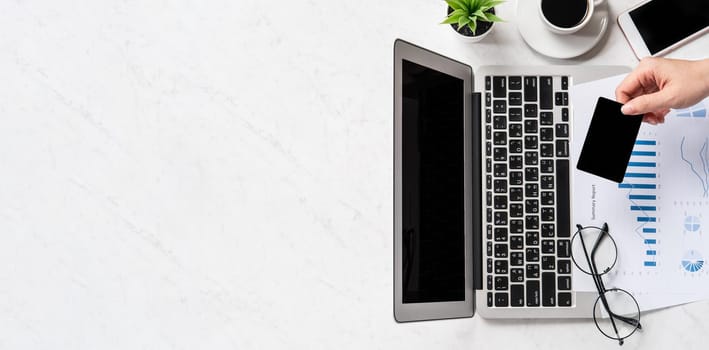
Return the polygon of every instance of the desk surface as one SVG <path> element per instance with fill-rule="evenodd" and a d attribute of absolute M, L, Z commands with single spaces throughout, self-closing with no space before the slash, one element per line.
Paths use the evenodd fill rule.
<path fill-rule="evenodd" d="M 489 321 L 480 317 L 397 325 L 392 315 L 392 45 L 397 36 L 471 64 L 617 64 L 633 66 L 637 63 L 613 20 L 606 38 L 592 53 L 570 61 L 542 58 L 525 45 L 515 27 L 514 0 L 499 7 L 499 15 L 508 19 L 480 44 L 463 43 L 441 22 L 445 5 L 432 0 L 366 1 L 336 3 L 236 1 L 117 2 L 109 6 L 88 0 L 80 5 L 7 1 L 0 3 L 0 166 L 0 349 L 99 349 L 390 348 L 453 349 L 568 348 L 618 348 L 598 334 L 591 321 Z M 624 348 L 705 348 L 709 301 L 644 314 L 645 333 L 632 336 Z M 675 58 L 706 54 L 709 35 L 672 54 Z M 613 18 L 635 0 L 609 0 Z"/>

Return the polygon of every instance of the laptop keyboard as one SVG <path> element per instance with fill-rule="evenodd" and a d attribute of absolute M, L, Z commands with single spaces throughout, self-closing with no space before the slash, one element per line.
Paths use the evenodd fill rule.
<path fill-rule="evenodd" d="M 485 153 L 484 168 L 486 220 L 486 276 L 487 306 L 492 307 L 568 307 L 572 305 L 570 228 L 569 159 L 569 76 L 486 76 L 485 81 Z"/>

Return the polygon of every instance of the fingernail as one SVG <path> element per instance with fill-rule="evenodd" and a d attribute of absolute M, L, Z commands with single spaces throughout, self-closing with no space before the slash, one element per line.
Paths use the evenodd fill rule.
<path fill-rule="evenodd" d="M 621 107 L 621 112 L 626 115 L 634 114 L 634 110 L 632 106 L 630 104 L 626 104 Z"/>

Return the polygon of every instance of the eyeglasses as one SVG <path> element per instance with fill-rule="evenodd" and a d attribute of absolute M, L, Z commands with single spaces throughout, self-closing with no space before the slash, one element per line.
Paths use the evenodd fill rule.
<path fill-rule="evenodd" d="M 603 275 L 607 273 L 614 267 L 617 260 L 617 247 L 615 242 L 608 232 L 608 226 L 605 222 L 602 228 L 577 225 L 577 230 L 572 240 L 572 259 L 577 268 L 586 274 L 591 275 L 599 295 L 594 304 L 593 319 L 599 331 L 608 338 L 618 340 L 619 345 L 623 345 L 625 339 L 642 327 L 640 323 L 640 310 L 636 299 L 628 292 L 619 288 L 606 289 L 602 279 Z M 589 254 L 586 242 L 594 242 Z"/>

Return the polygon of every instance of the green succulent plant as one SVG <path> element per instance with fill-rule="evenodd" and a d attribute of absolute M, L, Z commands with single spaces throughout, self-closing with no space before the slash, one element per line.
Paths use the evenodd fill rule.
<path fill-rule="evenodd" d="M 449 13 L 446 19 L 440 24 L 454 24 L 458 26 L 457 30 L 460 31 L 467 26 L 474 34 L 477 27 L 477 21 L 492 22 L 499 22 L 504 20 L 489 11 L 494 7 L 504 2 L 499 0 L 445 0 L 448 5 L 453 11 Z M 524 2 L 529 0 L 520 0 Z"/>

